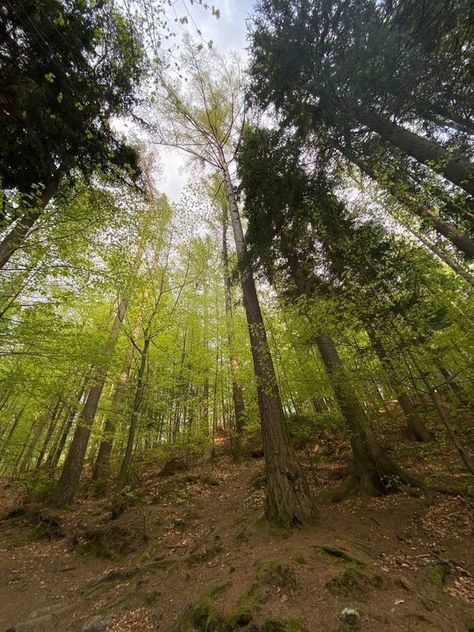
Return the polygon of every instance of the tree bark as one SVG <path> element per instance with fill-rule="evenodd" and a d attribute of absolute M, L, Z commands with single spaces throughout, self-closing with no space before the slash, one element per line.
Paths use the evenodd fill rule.
<path fill-rule="evenodd" d="M 474 165 L 460 156 L 453 154 L 436 143 L 408 130 L 377 113 L 365 110 L 357 106 L 353 106 L 352 108 L 358 120 L 406 154 L 444 176 L 454 184 L 465 190 L 469 194 L 474 195 Z"/>
<path fill-rule="evenodd" d="M 353 456 L 352 473 L 348 489 L 354 488 L 366 495 L 373 495 L 386 493 L 396 488 L 402 483 L 413 483 L 413 479 L 402 471 L 383 451 L 376 439 L 368 419 L 346 374 L 335 344 L 327 334 L 321 332 L 316 335 L 316 343 L 332 387 L 337 402 L 347 425 Z M 299 294 L 307 298 L 313 298 L 313 292 L 301 268 L 296 254 L 287 248 L 285 253 L 294 284 Z"/>
<path fill-rule="evenodd" d="M 95 481 L 103 480 L 107 476 L 112 448 L 113 440 L 116 424 L 116 420 L 125 392 L 125 388 L 129 377 L 133 356 L 133 345 L 131 345 L 127 360 L 126 366 L 121 372 L 116 384 L 110 412 L 106 420 L 102 438 L 92 472 L 92 479 Z"/>
<path fill-rule="evenodd" d="M 148 360 L 148 356 L 150 343 L 150 337 L 146 331 L 143 349 L 141 351 L 141 359 L 138 371 L 136 389 L 131 413 L 129 429 L 126 448 L 117 481 L 117 489 L 122 489 L 126 482 L 129 468 L 131 462 L 137 426 L 145 385 L 145 373 Z"/>
<path fill-rule="evenodd" d="M 243 390 L 239 375 L 240 371 L 238 360 L 235 353 L 235 347 L 233 327 L 233 309 L 232 300 L 231 283 L 227 242 L 227 225 L 228 219 L 226 211 L 223 216 L 222 225 L 222 253 L 224 276 L 225 309 L 226 319 L 227 338 L 229 350 L 229 358 L 231 373 L 232 395 L 234 407 L 235 425 L 238 442 L 241 438 L 243 433 L 245 421 L 245 408 Z"/>
<path fill-rule="evenodd" d="M 230 213 L 240 273 L 240 277 L 250 339 L 256 382 L 266 469 L 266 514 L 269 520 L 285 525 L 304 524 L 311 518 L 312 506 L 308 488 L 288 435 L 276 377 L 252 272 L 249 265 L 247 250 L 239 212 L 227 163 L 222 149 L 220 147 L 220 161 Z"/>
<path fill-rule="evenodd" d="M 25 216 L 19 219 L 15 225 L 0 243 L 0 270 L 3 269 L 17 249 L 21 247 L 28 233 L 42 213 L 44 209 L 57 191 L 64 172 L 64 168 L 60 167 L 52 179 L 44 189 L 38 198 L 36 206 L 29 209 Z"/>

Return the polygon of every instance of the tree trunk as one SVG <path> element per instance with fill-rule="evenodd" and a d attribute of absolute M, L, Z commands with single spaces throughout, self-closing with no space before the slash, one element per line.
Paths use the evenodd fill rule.
<path fill-rule="evenodd" d="M 457 433 L 450 420 L 443 409 L 436 392 L 430 383 L 425 373 L 420 366 L 416 357 L 413 353 L 408 352 L 427 390 L 427 393 L 434 407 L 446 430 L 449 437 L 457 451 L 459 456 L 465 467 L 474 476 L 474 461 L 468 453 L 459 439 Z"/>
<path fill-rule="evenodd" d="M 308 521 L 312 513 L 312 506 L 306 481 L 289 440 L 277 382 L 252 272 L 249 266 L 248 256 L 238 208 L 226 160 L 221 149 L 220 160 L 229 207 L 240 273 L 243 297 L 247 320 L 256 381 L 266 468 L 266 516 L 272 521 L 285 525 L 302 524 Z"/>
<path fill-rule="evenodd" d="M 408 429 L 412 438 L 417 441 L 424 442 L 431 440 L 433 438 L 433 434 L 428 428 L 414 406 L 411 397 L 406 393 L 405 392 L 397 394 L 397 399 L 407 421 Z"/>
<path fill-rule="evenodd" d="M 72 501 L 79 485 L 88 443 L 99 402 L 105 383 L 107 372 L 107 366 L 97 368 L 93 381 L 93 385 L 90 389 L 68 452 L 60 478 L 51 499 L 52 505 L 61 506 Z M 112 328 L 105 346 L 105 353 L 107 359 L 112 355 L 127 308 L 127 302 L 123 300 L 119 305 Z"/>
<path fill-rule="evenodd" d="M 33 426 L 32 438 L 24 455 L 21 462 L 20 471 L 25 472 L 30 469 L 31 462 L 40 439 L 43 432 L 44 427 L 44 423 L 46 420 L 46 416 L 44 415 L 39 417 L 34 421 Z"/>
<path fill-rule="evenodd" d="M 29 209 L 26 215 L 19 219 L 15 225 L 0 243 L 0 268 L 2 270 L 16 250 L 21 247 L 29 231 L 41 215 L 44 209 L 57 191 L 64 171 L 63 167 L 59 167 L 52 179 L 42 192 L 37 201 L 37 205 Z"/>
<path fill-rule="evenodd" d="M 2 442 L 2 446 L 0 450 L 0 463 L 3 461 L 4 455 L 7 451 L 11 440 L 16 430 L 26 408 L 26 403 L 18 412 L 14 417 L 13 421 L 6 437 Z"/>
<path fill-rule="evenodd" d="M 316 343 L 331 381 L 335 396 L 350 431 L 350 439 L 353 455 L 352 485 L 364 494 L 371 495 L 390 492 L 399 487 L 401 483 L 413 483 L 412 479 L 404 473 L 383 451 L 376 439 L 365 413 L 361 406 L 346 374 L 334 343 L 325 333 L 316 336 Z"/>
<path fill-rule="evenodd" d="M 364 494 L 370 495 L 386 493 L 399 486 L 401 482 L 412 483 L 413 479 L 401 471 L 399 467 L 385 454 L 375 438 L 368 419 L 347 376 L 335 345 L 331 338 L 324 333 L 319 333 L 316 337 L 316 343 L 321 357 L 333 389 L 336 400 L 347 425 L 353 456 L 352 474 L 348 489 L 354 487 Z M 285 254 L 295 286 L 301 296 L 312 298 L 313 294 L 308 282 L 301 269 L 296 254 L 287 248 Z"/>
<path fill-rule="evenodd" d="M 464 279 L 468 283 L 472 286 L 474 286 L 474 276 L 467 270 L 462 267 L 462 266 L 434 244 L 432 244 L 426 236 L 416 231 L 411 228 L 407 227 L 410 233 L 426 247 L 432 252 L 444 263 L 450 267 L 453 271 Z"/>
<path fill-rule="evenodd" d="M 46 469 L 55 469 L 59 461 L 63 451 L 70 431 L 78 410 L 75 404 L 69 406 L 65 419 L 64 425 L 56 443 L 50 452 L 47 459 L 46 464 Z M 76 399 L 77 405 L 80 404 L 86 388 L 87 380 L 84 380 Z"/>
<path fill-rule="evenodd" d="M 404 182 L 400 187 L 394 182 L 387 186 L 386 183 L 381 184 L 391 195 L 405 206 L 414 209 L 418 216 L 426 220 L 432 225 L 436 232 L 444 237 L 469 258 L 474 257 L 474 240 L 459 231 L 457 227 L 449 222 L 445 221 L 408 191 Z M 368 163 L 361 159 L 349 149 L 340 145 L 339 148 L 346 158 L 354 164 L 364 173 L 377 183 L 379 180 L 376 172 Z"/>
<path fill-rule="evenodd" d="M 71 502 L 78 488 L 83 467 L 91 431 L 100 399 L 105 383 L 107 375 L 107 363 L 113 353 L 128 306 L 131 291 L 143 257 L 147 239 L 146 227 L 149 222 L 153 208 L 150 207 L 144 223 L 137 251 L 134 258 L 131 274 L 128 280 L 122 299 L 119 304 L 112 328 L 104 349 L 106 362 L 104 366 L 96 368 L 93 384 L 90 390 L 64 464 L 63 470 L 56 489 L 52 497 L 52 504 L 58 506 Z"/>
<path fill-rule="evenodd" d="M 395 369 L 386 350 L 381 341 L 369 323 L 366 323 L 366 331 L 376 354 L 389 376 L 395 387 L 396 396 L 407 422 L 407 427 L 412 438 L 421 442 L 428 441 L 433 439 L 433 434 L 426 425 L 414 406 L 410 397 L 406 392 L 402 392 L 398 386 L 398 381 Z"/>
<path fill-rule="evenodd" d="M 225 312 L 226 318 L 227 338 L 230 356 L 229 358 L 231 374 L 232 392 L 237 440 L 239 442 L 243 432 L 245 421 L 245 408 L 243 390 L 239 375 L 240 371 L 238 360 L 235 353 L 235 349 L 233 325 L 233 309 L 232 300 L 231 283 L 227 242 L 227 225 L 228 219 L 226 211 L 223 216 L 222 225 L 222 253 L 224 276 Z"/>
<path fill-rule="evenodd" d="M 49 445 L 50 444 L 56 427 L 64 406 L 61 396 L 59 396 L 57 403 L 51 417 L 50 423 L 47 430 L 46 434 L 43 440 L 43 443 L 36 461 L 36 469 L 40 468 L 43 462 L 44 457 Z"/>
<path fill-rule="evenodd" d="M 420 136 L 391 121 L 383 116 L 371 111 L 367 111 L 354 105 L 353 109 L 359 121 L 378 134 L 387 141 L 397 147 L 403 152 L 441 174 L 453 183 L 465 190 L 469 194 L 474 195 L 474 166 L 462 157 L 452 153 L 436 143 Z"/>
<path fill-rule="evenodd" d="M 149 333 L 145 332 L 144 348 L 141 351 L 141 359 L 137 377 L 137 381 L 135 394 L 132 408 L 128 435 L 126 448 L 117 481 L 117 489 L 122 489 L 126 482 L 129 468 L 131 462 L 136 431 L 145 385 L 145 372 L 148 360 L 150 341 Z"/>
<path fill-rule="evenodd" d="M 107 417 L 102 438 L 92 472 L 92 479 L 95 481 L 103 480 L 107 476 L 116 424 L 116 420 L 125 392 L 125 387 L 129 377 L 133 356 L 133 345 L 131 345 L 125 368 L 121 372 L 116 384 L 110 413 Z"/>

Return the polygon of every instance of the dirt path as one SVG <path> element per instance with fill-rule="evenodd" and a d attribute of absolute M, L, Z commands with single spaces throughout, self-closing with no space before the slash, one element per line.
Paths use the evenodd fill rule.
<path fill-rule="evenodd" d="M 264 491 L 257 485 L 263 462 L 254 460 L 238 465 L 222 458 L 216 465 L 202 465 L 162 480 L 153 471 L 116 512 L 121 516 L 111 519 L 111 500 L 84 500 L 59 515 L 61 537 L 39 540 L 26 516 L 0 523 L 0 630 L 79 631 L 93 620 L 113 631 L 247 630 L 329 632 L 358 628 L 369 632 L 414 631 L 465 632 L 474 628 L 474 560 L 472 507 L 460 497 L 415 498 L 400 494 L 368 501 L 348 500 L 334 505 L 318 501 L 319 513 L 315 525 L 287 533 L 269 527 L 262 519 Z M 320 475 L 315 493 L 320 494 L 330 482 Z M 347 623 L 340 621 L 344 607 L 357 611 L 345 615 Z"/>

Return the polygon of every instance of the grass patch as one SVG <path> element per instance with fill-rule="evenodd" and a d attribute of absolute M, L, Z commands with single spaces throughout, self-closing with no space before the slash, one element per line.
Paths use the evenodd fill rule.
<path fill-rule="evenodd" d="M 296 578 L 293 568 L 271 560 L 261 563 L 257 573 L 257 581 L 261 584 L 277 588 L 296 588 Z"/>
<path fill-rule="evenodd" d="M 449 566 L 448 562 L 441 561 L 432 564 L 427 568 L 427 572 L 428 578 L 431 584 L 441 589 L 445 584 L 446 578 L 449 573 Z"/>
<path fill-rule="evenodd" d="M 383 589 L 385 582 L 381 575 L 368 575 L 356 569 L 352 568 L 347 570 L 343 573 L 333 578 L 326 583 L 326 587 L 332 595 L 348 598 L 360 598 L 364 596 L 370 588 L 377 589 Z"/>
<path fill-rule="evenodd" d="M 328 546 L 316 546 L 316 550 L 323 559 L 329 560 L 333 562 L 342 563 L 353 567 L 359 569 L 364 569 L 366 566 L 366 564 L 357 558 L 349 554 L 345 551 L 339 548 Z"/>

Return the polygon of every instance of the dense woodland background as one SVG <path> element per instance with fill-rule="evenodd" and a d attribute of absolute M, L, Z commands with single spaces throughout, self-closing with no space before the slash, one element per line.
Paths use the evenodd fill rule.
<path fill-rule="evenodd" d="M 249 20 L 248 64 L 204 40 L 187 15 L 172 21 L 159 1 L 6 0 L 0 8 L 1 239 L 0 246 L 0 465 L 3 475 L 24 482 L 31 497 L 56 507 L 69 503 L 85 488 L 97 494 L 133 487 L 134 473 L 158 457 L 212 455 L 224 442 L 236 460 L 263 449 L 266 466 L 266 514 L 281 525 L 307 523 L 314 510 L 297 453 L 321 440 L 348 441 L 350 476 L 338 494 L 383 494 L 399 489 L 433 488 L 468 492 L 474 475 L 472 404 L 474 390 L 472 357 L 474 220 L 472 4 L 464 0 L 357 0 L 261 0 Z M 179 203 L 171 204 L 161 189 L 156 147 L 177 147 L 189 156 L 189 182 Z M 445 476 L 423 478 L 398 466 L 397 447 L 411 441 L 440 460 L 454 454 L 459 465 Z M 179 47 L 168 43 L 180 39 L 182 26 L 188 32 Z M 216 17 L 219 9 L 199 6 Z M 128 120 L 128 137 L 120 134 Z M 387 452 L 386 437 L 395 443 Z"/>

